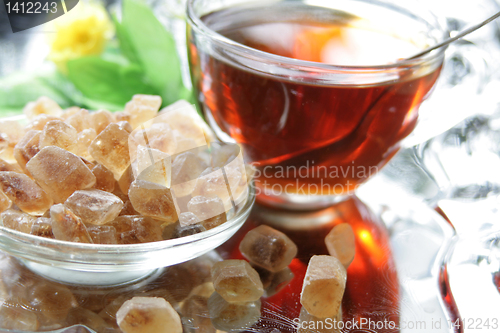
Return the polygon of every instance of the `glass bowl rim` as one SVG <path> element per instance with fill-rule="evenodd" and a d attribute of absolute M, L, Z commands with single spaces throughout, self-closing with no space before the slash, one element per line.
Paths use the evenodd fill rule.
<path fill-rule="evenodd" d="M 209 28 L 200 18 L 195 12 L 194 6 L 194 2 L 203 0 L 188 0 L 186 7 L 186 18 L 193 28 L 197 29 L 221 47 L 227 48 L 236 54 L 241 57 L 265 60 L 267 64 L 282 67 L 292 68 L 300 73 L 322 73 L 326 72 L 371 73 L 412 68 L 431 63 L 442 61 L 447 47 L 442 47 L 418 58 L 401 60 L 394 63 L 381 65 L 361 66 L 334 65 L 296 59 L 277 55 L 263 51 L 258 50 L 232 40 L 224 36 Z M 432 17 L 436 21 L 431 25 L 435 28 L 440 30 L 443 34 L 442 39 L 449 37 L 449 32 L 444 23 L 437 17 L 428 10 L 424 10 L 427 15 Z M 370 0 L 369 4 L 385 5 L 389 4 L 375 0 Z M 393 4 L 389 8 L 393 10 L 396 8 L 400 9 L 405 7 Z M 419 18 L 423 19 L 430 24 L 429 19 L 418 16 Z"/>

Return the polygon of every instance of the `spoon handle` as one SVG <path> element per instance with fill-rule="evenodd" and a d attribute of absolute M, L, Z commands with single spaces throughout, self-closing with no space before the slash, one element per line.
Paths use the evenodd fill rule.
<path fill-rule="evenodd" d="M 428 48 L 413 56 L 406 59 L 411 60 L 420 57 L 436 49 L 440 48 L 449 44 L 478 29 L 494 20 L 500 16 L 500 12 L 497 12 L 497 13 L 485 20 L 476 25 L 472 26 L 456 35 L 447 39 L 440 43 Z"/>

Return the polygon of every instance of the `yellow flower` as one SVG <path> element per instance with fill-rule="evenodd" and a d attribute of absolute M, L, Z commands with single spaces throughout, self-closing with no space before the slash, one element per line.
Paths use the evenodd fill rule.
<path fill-rule="evenodd" d="M 49 57 L 64 73 L 66 70 L 66 65 L 67 61 L 84 56 L 100 54 L 103 50 L 108 40 L 112 38 L 114 32 L 112 24 L 105 9 L 101 5 L 90 3 L 84 3 L 80 1 L 77 6 L 64 15 L 54 20 L 54 24 L 55 34 L 53 34 L 50 42 L 51 46 Z"/>

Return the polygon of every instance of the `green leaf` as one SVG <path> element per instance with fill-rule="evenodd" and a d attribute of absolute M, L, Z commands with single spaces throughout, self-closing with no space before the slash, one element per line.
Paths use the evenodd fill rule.
<path fill-rule="evenodd" d="M 55 78 L 51 77 L 53 73 L 49 75 L 19 73 L 0 79 L 0 116 L 5 116 L 22 113 L 22 110 L 27 103 L 35 100 L 42 96 L 47 96 L 55 101 L 64 108 L 73 105 L 73 101 L 70 95 L 66 94 L 51 83 L 50 80 Z M 65 85 L 59 80 L 59 87 L 65 87 Z"/>
<path fill-rule="evenodd" d="M 135 54 L 144 71 L 145 75 L 153 87 L 160 92 L 165 104 L 169 104 L 178 100 L 183 87 L 180 63 L 176 50 L 176 45 L 173 36 L 161 24 L 147 5 L 137 0 L 124 0 L 123 3 L 122 21 L 120 29 L 125 37 L 130 46 L 134 51 L 124 51 L 124 53 L 131 54 Z M 129 48 L 128 43 L 125 48 Z"/>
<path fill-rule="evenodd" d="M 95 105 L 107 105 L 109 109 L 113 111 L 123 109 L 126 102 L 130 101 L 134 94 L 157 94 L 157 91 L 145 82 L 141 69 L 137 65 L 131 64 L 126 65 L 119 61 L 105 60 L 98 57 L 93 56 L 76 59 L 68 62 L 68 77 L 83 94 L 86 97 L 85 102 Z"/>
<path fill-rule="evenodd" d="M 139 60 L 135 51 L 134 47 L 131 42 L 127 32 L 122 26 L 122 25 L 114 14 L 112 18 L 115 25 L 116 35 L 118 39 L 121 51 L 127 57 L 130 62 L 135 63 L 139 63 Z"/>

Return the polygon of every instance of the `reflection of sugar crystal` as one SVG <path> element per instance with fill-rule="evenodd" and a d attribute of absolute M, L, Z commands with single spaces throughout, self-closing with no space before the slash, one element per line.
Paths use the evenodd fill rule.
<path fill-rule="evenodd" d="M 125 302 L 116 313 L 116 320 L 121 330 L 125 333 L 182 333 L 183 331 L 180 316 L 164 298 L 154 297 L 135 297 Z"/>
<path fill-rule="evenodd" d="M 251 302 L 233 303 L 228 302 L 215 291 L 208 300 L 207 305 L 213 326 L 219 330 L 231 332 L 237 332 L 244 331 L 259 321 L 261 314 L 261 301 L 259 300 Z"/>
<path fill-rule="evenodd" d="M 78 305 L 74 296 L 67 286 L 46 281 L 48 282 L 41 282 L 37 283 L 30 289 L 29 293 L 30 305 L 34 311 L 46 319 L 49 319 L 56 322 L 61 322 L 65 320 L 70 310 L 77 307 Z"/>

